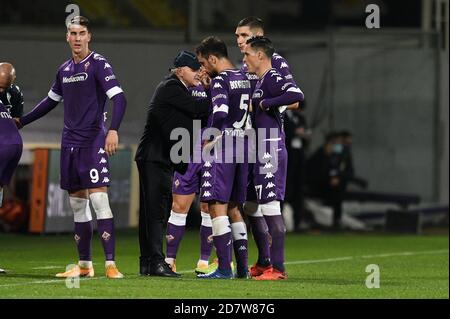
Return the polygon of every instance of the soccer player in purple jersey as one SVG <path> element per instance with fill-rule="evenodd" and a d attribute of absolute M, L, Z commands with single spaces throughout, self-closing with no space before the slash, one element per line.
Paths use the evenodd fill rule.
<path fill-rule="evenodd" d="M 204 69 L 212 79 L 209 86 L 213 110 L 209 120 L 209 127 L 217 129 L 220 133 L 214 140 L 207 143 L 204 148 L 208 149 L 216 141 L 221 140 L 225 146 L 220 150 L 222 158 L 231 152 L 233 155 L 221 161 L 205 161 L 202 177 L 201 201 L 208 202 L 212 223 L 214 244 L 218 257 L 219 265 L 216 271 L 202 275 L 198 275 L 199 278 L 224 279 L 233 277 L 231 266 L 231 248 L 234 248 L 237 266 L 237 278 L 248 278 L 248 267 L 247 232 L 246 227 L 238 208 L 245 200 L 247 181 L 247 166 L 245 161 L 240 163 L 239 155 L 232 149 L 227 149 L 227 138 L 233 140 L 233 144 L 242 138 L 239 134 L 244 132 L 248 114 L 248 107 L 251 91 L 250 83 L 245 74 L 235 68 L 229 59 L 226 45 L 219 38 L 209 37 L 202 41 L 196 50 L 199 61 Z M 234 223 L 230 224 L 229 215 Z"/>
<path fill-rule="evenodd" d="M 68 191 L 75 224 L 75 239 L 79 255 L 78 265 L 66 272 L 57 274 L 58 277 L 94 276 L 91 253 L 91 244 L 93 229 L 90 201 L 96 214 L 98 230 L 106 258 L 105 269 L 107 278 L 123 278 L 116 266 L 115 261 L 115 240 L 113 216 L 109 203 L 107 189 L 110 184 L 108 157 L 114 155 L 118 146 L 118 130 L 126 109 L 126 100 L 123 92 L 110 64 L 103 56 L 90 50 L 89 45 L 91 38 L 89 22 L 86 18 L 78 16 L 73 18 L 67 27 L 67 40 L 72 52 L 72 58 L 63 64 L 58 70 L 55 81 L 46 98 L 42 101 L 29 113 L 19 119 L 19 125 L 26 125 L 44 116 L 64 100 L 64 126 L 61 147 L 61 188 Z M 111 124 L 107 132 L 105 128 L 105 105 L 107 98 L 112 99 L 114 106 Z"/>
<path fill-rule="evenodd" d="M 174 173 L 172 187 L 172 208 L 167 226 L 166 237 L 166 256 L 165 260 L 170 266 L 175 273 L 176 271 L 176 256 L 185 231 L 187 215 L 196 195 L 199 194 L 201 186 L 201 176 L 203 163 L 195 163 L 192 158 L 184 175 L 177 172 Z M 201 214 L 200 239 L 200 256 L 195 271 L 197 273 L 206 273 L 214 269 L 217 263 L 209 264 L 209 258 L 211 254 L 213 246 L 212 241 L 212 226 L 207 203 L 201 202 L 200 205 Z M 194 98 L 199 99 L 206 99 L 207 95 L 203 85 L 199 84 L 188 88 Z M 193 148 L 199 160 L 201 157 L 201 138 L 197 138 L 198 145 Z"/>
<path fill-rule="evenodd" d="M 247 193 L 247 201 L 244 206 L 244 210 L 249 220 L 253 236 L 258 249 L 258 259 L 249 270 L 252 277 L 258 276 L 271 267 L 270 256 L 270 242 L 271 240 L 266 221 L 258 208 L 258 204 L 256 199 L 256 195 L 253 183 L 253 164 L 249 164 L 249 181 Z M 242 54 L 244 54 L 247 40 L 256 36 L 264 36 L 264 24 L 263 20 L 257 17 L 251 16 L 243 19 L 239 22 L 236 28 L 235 33 L 237 44 Z M 271 58 L 272 67 L 282 75 L 286 81 L 295 83 L 288 64 L 285 58 L 274 52 Z M 252 86 L 252 93 L 254 90 L 258 79 L 257 75 L 249 71 L 246 63 L 244 60 L 241 70 L 247 74 Z M 297 109 L 300 103 L 294 103 L 291 105 L 287 105 L 288 109 Z M 251 112 L 252 116 L 252 121 L 254 121 L 254 112 Z"/>
<path fill-rule="evenodd" d="M 303 92 L 293 83 L 288 81 L 276 70 L 272 66 L 271 62 L 274 51 L 271 41 L 264 37 L 253 37 L 247 41 L 247 45 L 244 52 L 244 60 L 248 67 L 249 72 L 255 73 L 259 78 L 252 96 L 252 104 L 254 115 L 253 127 L 257 130 L 258 152 L 257 162 L 254 166 L 253 175 L 258 205 L 257 210 L 264 218 L 268 226 L 268 230 L 272 240 L 270 247 L 270 256 L 272 265 L 266 269 L 258 276 L 253 279 L 262 280 L 272 280 L 287 279 L 284 264 L 284 248 L 285 226 L 281 211 L 280 202 L 284 200 L 287 169 L 287 151 L 285 145 L 285 137 L 283 124 L 285 111 L 288 105 L 302 101 L 304 97 Z M 278 132 L 274 138 L 271 133 L 274 128 Z"/>
<path fill-rule="evenodd" d="M 23 142 L 22 144 L 22 139 L 14 122 L 9 112 L 0 100 L 0 207 L 2 206 L 3 196 L 3 187 L 9 184 L 20 159 L 22 152 Z M 0 273 L 5 273 L 4 269 L 0 269 Z"/>

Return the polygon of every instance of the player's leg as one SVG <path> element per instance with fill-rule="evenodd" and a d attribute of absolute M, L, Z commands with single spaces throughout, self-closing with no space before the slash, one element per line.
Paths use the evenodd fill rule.
<path fill-rule="evenodd" d="M 283 217 L 281 213 L 280 201 L 273 201 L 265 204 L 260 204 L 262 212 L 266 220 L 272 240 L 270 251 L 273 268 L 265 271 L 259 276 L 254 278 L 258 280 L 270 280 L 287 279 L 287 275 L 285 271 L 284 260 L 285 262 L 285 237 L 286 229 Z"/>
<path fill-rule="evenodd" d="M 119 272 L 115 263 L 115 231 L 113 214 L 111 210 L 107 191 L 107 187 L 103 187 L 99 188 L 93 188 L 89 189 L 89 197 L 97 218 L 97 230 L 100 237 L 104 252 L 106 261 L 105 262 L 105 270 L 107 278 L 116 279 L 123 278 L 123 275 Z"/>
<path fill-rule="evenodd" d="M 237 274 L 236 273 L 237 278 L 245 278 L 249 277 L 248 272 L 248 238 L 246 225 L 239 210 L 239 205 L 235 202 L 230 202 L 228 209 L 228 215 L 231 221 L 231 227 L 233 242 L 233 248 L 236 260 Z"/>
<path fill-rule="evenodd" d="M 197 263 L 197 266 L 195 270 L 196 274 L 208 273 L 216 270 L 218 265 L 218 261 L 216 260 L 210 264 L 209 261 L 213 247 L 212 224 L 211 218 L 209 212 L 208 203 L 200 202 L 201 217 L 202 217 L 200 229 L 200 257 Z"/>
<path fill-rule="evenodd" d="M 261 275 L 265 270 L 271 267 L 270 252 L 270 240 L 271 242 L 268 226 L 263 214 L 259 205 L 256 201 L 247 201 L 244 206 L 244 210 L 249 220 L 252 233 L 254 239 L 258 250 L 258 258 L 256 262 L 250 268 L 250 276 L 255 277 Z"/>
<path fill-rule="evenodd" d="M 173 199 L 172 204 L 172 208 L 168 222 L 167 226 L 166 235 L 166 256 L 165 260 L 167 264 L 169 264 L 173 271 L 176 272 L 176 258 L 177 252 L 185 231 L 187 215 L 192 204 L 195 198 L 195 193 L 187 195 L 182 195 L 173 193 L 172 196 Z"/>
<path fill-rule="evenodd" d="M 286 150 L 282 147 L 278 153 L 272 152 L 272 154 L 277 154 L 277 169 L 262 185 L 259 205 L 267 223 L 271 240 L 270 253 L 271 261 L 273 266 L 272 270 L 267 270 L 261 275 L 254 278 L 260 280 L 272 280 L 287 279 L 284 265 L 285 257 L 285 237 L 286 229 L 283 217 L 281 211 L 281 205 L 280 201 L 284 200 L 286 183 L 287 167 L 287 155 Z"/>
<path fill-rule="evenodd" d="M 74 217 L 74 237 L 77 247 L 79 258 L 78 265 L 74 268 L 62 273 L 58 273 L 55 277 L 63 277 L 61 278 L 83 276 L 90 277 L 94 277 L 94 270 L 92 260 L 91 245 L 93 229 L 92 216 L 89 204 L 88 194 L 87 190 L 80 190 L 78 191 L 69 191 L 69 204 Z"/>
<path fill-rule="evenodd" d="M 75 158 L 75 165 L 74 166 L 81 184 L 84 188 L 88 190 L 89 198 L 97 218 L 97 230 L 101 240 L 105 256 L 105 270 L 107 278 L 117 279 L 124 277 L 118 270 L 115 263 L 115 236 L 114 219 L 112 211 L 110 207 L 109 199 L 107 191 L 110 184 L 109 159 L 104 150 L 101 148 L 91 147 L 93 148 L 82 148 L 78 149 Z"/>
<path fill-rule="evenodd" d="M 200 175 L 202 164 L 200 163 L 190 163 L 185 173 L 185 174 L 174 173 L 172 185 L 172 207 L 166 230 L 166 263 L 169 264 L 173 271 L 176 271 L 176 258 L 177 252 L 185 231 L 187 215 L 193 202 L 195 199 L 195 195 L 199 192 L 200 184 Z"/>
<path fill-rule="evenodd" d="M 213 238 L 214 245 L 216 248 L 218 259 L 218 268 L 213 272 L 205 274 L 201 274 L 197 276 L 198 278 L 213 279 L 229 279 L 233 278 L 233 274 L 231 266 L 232 256 L 231 252 L 232 238 L 229 219 L 227 215 L 227 210 L 228 204 L 226 203 L 215 201 L 209 202 L 209 210 L 212 218 Z"/>

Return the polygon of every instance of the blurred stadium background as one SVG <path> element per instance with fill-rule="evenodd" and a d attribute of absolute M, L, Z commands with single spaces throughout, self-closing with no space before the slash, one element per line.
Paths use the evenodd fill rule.
<path fill-rule="evenodd" d="M 144 127 L 146 109 L 155 87 L 166 74 L 174 56 L 181 49 L 191 50 L 206 36 L 217 35 L 228 43 L 233 61 L 239 66 L 242 58 L 235 42 L 234 31 L 239 20 L 252 14 L 265 19 L 267 36 L 272 39 L 278 52 L 286 58 L 297 82 L 307 96 L 305 115 L 312 133 L 310 153 L 321 144 L 327 131 L 347 129 L 354 135 L 353 153 L 356 172 L 370 181 L 369 191 L 387 196 L 377 200 L 345 201 L 344 214 L 367 217 L 359 220 L 370 230 L 385 230 L 388 211 L 400 211 L 408 218 L 392 220 L 394 230 L 420 234 L 424 226 L 434 226 L 448 233 L 449 173 L 449 111 L 448 0 L 132 0 L 32 0 L 1 1 L 0 10 L 0 60 L 13 63 L 17 72 L 16 84 L 23 90 L 26 113 L 47 94 L 59 65 L 71 56 L 65 38 L 66 6 L 72 3 L 79 5 L 82 14 L 90 19 L 93 31 L 92 49 L 104 55 L 112 64 L 128 98 L 128 109 L 120 131 L 122 149 L 112 162 L 112 184 L 110 196 L 118 228 L 136 228 L 138 220 L 138 180 L 133 159 L 134 151 Z M 0 232 L 63 233 L 71 232 L 73 220 L 68 208 L 67 195 L 59 189 L 59 144 L 63 121 L 63 109 L 59 106 L 42 120 L 27 127 L 22 133 L 26 149 L 0 212 Z M 381 29 L 367 29 L 365 7 L 373 2 L 381 7 Z M 292 230 L 292 209 L 286 206 L 285 215 L 288 228 Z M 192 226 L 199 222 L 193 213 L 190 218 Z M 313 216 L 320 221 L 320 208 Z"/>

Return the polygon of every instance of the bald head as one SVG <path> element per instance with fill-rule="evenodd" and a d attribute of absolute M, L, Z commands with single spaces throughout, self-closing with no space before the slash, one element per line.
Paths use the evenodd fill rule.
<path fill-rule="evenodd" d="M 16 73 L 13 65 L 9 63 L 5 62 L 1 63 L 0 64 L 0 92 L 1 92 L 7 89 L 14 81 L 16 77 Z"/>

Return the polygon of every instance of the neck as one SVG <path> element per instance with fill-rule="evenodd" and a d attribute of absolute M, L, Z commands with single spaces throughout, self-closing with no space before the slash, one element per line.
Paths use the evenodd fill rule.
<path fill-rule="evenodd" d="M 257 74 L 258 78 L 262 78 L 272 67 L 271 62 L 269 61 L 265 61 L 263 62 L 262 62 L 258 69 L 257 69 L 255 73 Z"/>
<path fill-rule="evenodd" d="M 217 73 L 220 73 L 226 70 L 231 69 L 235 69 L 235 67 L 228 59 L 224 58 L 219 62 L 219 64 L 217 69 Z"/>
<path fill-rule="evenodd" d="M 82 51 L 83 52 L 77 53 L 73 52 L 73 58 L 75 62 L 75 63 L 79 63 L 87 57 L 91 52 L 88 48 L 87 49 Z"/>

